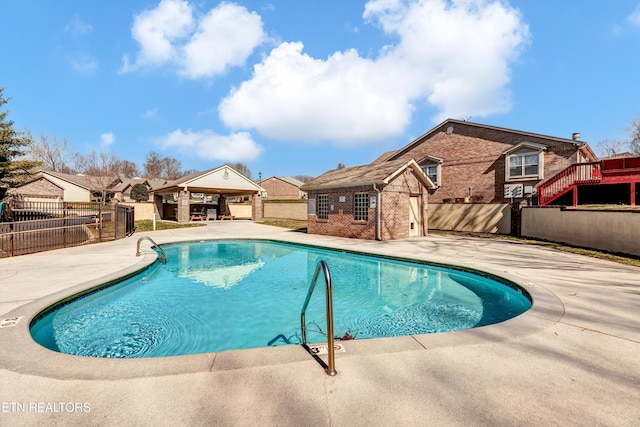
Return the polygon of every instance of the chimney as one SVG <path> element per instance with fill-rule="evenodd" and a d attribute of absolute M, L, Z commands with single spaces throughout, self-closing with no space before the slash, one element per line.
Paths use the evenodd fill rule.
<path fill-rule="evenodd" d="M 581 136 L 580 132 L 575 132 L 573 133 L 572 134 L 572 140 L 577 141 L 579 141 Z"/>

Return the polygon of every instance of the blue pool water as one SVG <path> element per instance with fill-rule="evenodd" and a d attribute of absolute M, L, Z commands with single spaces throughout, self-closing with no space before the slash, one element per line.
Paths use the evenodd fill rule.
<path fill-rule="evenodd" d="M 278 242 L 227 240 L 162 245 L 167 257 L 167 264 L 156 263 L 140 274 L 51 310 L 32 325 L 31 332 L 36 341 L 47 348 L 69 354 L 99 357 L 124 358 L 169 356 L 300 343 L 300 311 L 319 260 L 328 262 L 332 277 L 335 335 L 341 337 L 348 333 L 358 339 L 430 333 L 466 329 L 500 322 L 518 315 L 530 308 L 531 302 L 521 291 L 489 278 L 462 271 L 423 264 Z M 320 278 L 306 314 L 308 342 L 326 342 L 324 283 Z"/>

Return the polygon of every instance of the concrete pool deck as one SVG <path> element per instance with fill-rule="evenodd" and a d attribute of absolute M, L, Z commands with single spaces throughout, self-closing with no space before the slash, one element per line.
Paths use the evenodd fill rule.
<path fill-rule="evenodd" d="M 431 235 L 423 238 L 378 242 L 310 235 L 244 221 L 209 223 L 204 227 L 140 233 L 123 240 L 11 258 L 0 259 L 0 320 L 19 317 L 17 324 L 0 328 L 0 425 L 318 425 L 322 426 L 421 425 L 581 425 L 633 426 L 640 425 L 640 269 L 606 261 L 508 241 Z M 138 270 L 156 259 L 147 241 L 142 244 L 144 257 L 135 257 L 136 241 L 146 234 L 158 243 L 223 238 L 261 238 L 303 243 L 453 264 L 498 275 L 524 286 L 534 298 L 534 307 L 523 315 L 500 324 L 465 331 L 407 337 L 343 342 L 346 353 L 336 353 L 337 376 L 331 378 L 299 345 L 154 359 L 107 360 L 64 355 L 44 349 L 32 341 L 28 333 L 29 320 L 40 310 L 70 294 L 126 272 Z"/>

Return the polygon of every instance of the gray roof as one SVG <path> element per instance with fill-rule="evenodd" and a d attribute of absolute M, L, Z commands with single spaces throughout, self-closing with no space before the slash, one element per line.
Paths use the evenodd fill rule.
<path fill-rule="evenodd" d="M 77 186 L 90 190 L 100 190 L 111 187 L 118 180 L 118 176 L 92 176 L 80 174 L 76 175 L 58 172 L 42 170 L 41 173 L 46 174 L 71 183 Z"/>
<path fill-rule="evenodd" d="M 149 179 L 136 177 L 134 178 L 120 178 L 121 183 L 115 186 L 113 190 L 122 192 L 126 190 L 129 186 L 133 186 L 137 184 L 145 184 L 151 188 L 151 190 L 158 188 L 166 184 L 168 182 L 164 179 L 160 178 Z"/>
<path fill-rule="evenodd" d="M 414 160 L 394 160 L 385 162 L 346 168 L 337 169 L 329 171 L 302 186 L 302 191 L 336 188 L 341 188 L 372 185 L 376 185 L 385 186 L 392 177 L 405 168 L 410 167 L 419 172 L 426 186 L 430 188 L 434 188 L 433 184 L 420 168 Z"/>
<path fill-rule="evenodd" d="M 431 136 L 444 127 L 450 125 L 460 125 L 487 129 L 500 132 L 520 135 L 526 137 L 532 137 L 545 139 L 573 145 L 585 151 L 587 155 L 597 159 L 597 157 L 586 142 L 579 140 L 557 137 L 511 129 L 471 122 L 452 119 L 447 119 L 411 142 L 386 158 L 390 160 L 396 159 L 409 151 L 425 142 Z M 380 162 L 387 153 L 375 160 Z"/>

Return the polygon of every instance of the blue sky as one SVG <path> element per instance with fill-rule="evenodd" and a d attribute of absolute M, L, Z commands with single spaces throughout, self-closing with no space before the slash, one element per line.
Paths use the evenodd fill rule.
<path fill-rule="evenodd" d="M 485 0 L 257 1 L 166 0 L 160 1 L 4 0 L 0 42 L 0 85 L 11 100 L 7 107 L 17 129 L 67 139 L 72 152 L 105 151 L 142 165 L 149 150 L 179 159 L 184 169 L 202 170 L 237 161 L 245 163 L 256 177 L 320 174 L 342 163 L 350 167 L 368 163 L 386 151 L 400 148 L 448 117 L 567 138 L 575 131 L 597 151 L 599 141 L 625 139 L 628 122 L 640 113 L 640 1 L 528 0 L 496 1 Z"/>

